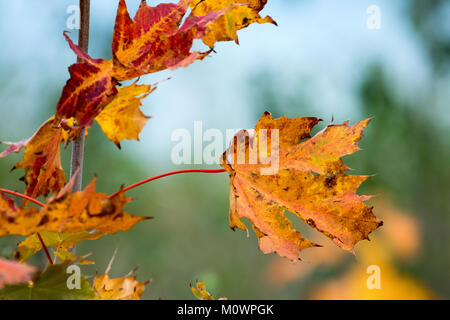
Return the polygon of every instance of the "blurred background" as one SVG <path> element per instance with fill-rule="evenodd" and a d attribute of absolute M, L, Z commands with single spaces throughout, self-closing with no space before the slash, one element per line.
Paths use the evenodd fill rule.
<path fill-rule="evenodd" d="M 84 242 L 77 246 L 77 254 L 94 253 L 91 257 L 97 264 L 83 268 L 86 275 L 102 274 L 117 247 L 118 251 L 110 276 L 122 276 L 138 265 L 138 280 L 152 280 L 144 295 L 146 299 L 193 299 L 188 284 L 204 280 L 210 293 L 231 299 L 279 299 L 450 298 L 450 111 L 450 2 L 445 0 L 350 0 L 332 1 L 270 0 L 262 14 L 270 14 L 280 25 L 253 25 L 239 33 L 240 44 L 218 43 L 215 54 L 185 69 L 143 76 L 139 83 L 152 83 L 171 77 L 144 101 L 143 112 L 152 117 L 141 135 L 141 141 L 123 141 L 121 152 L 105 136 L 97 124 L 90 130 L 86 148 L 84 185 L 98 174 L 97 191 L 111 193 L 121 187 L 164 172 L 188 168 L 218 168 L 214 165 L 177 166 L 171 162 L 171 151 L 175 144 L 170 137 L 174 130 L 184 128 L 193 133 L 193 122 L 202 120 L 204 130 L 211 128 L 226 129 L 252 128 L 266 109 L 275 116 L 316 116 L 322 118 L 321 129 L 333 119 L 337 124 L 349 119 L 352 124 L 366 117 L 374 117 L 360 144 L 363 150 L 344 160 L 356 173 L 375 174 L 358 192 L 377 195 L 372 202 L 376 215 L 385 221 L 384 226 L 372 234 L 372 241 L 358 243 L 355 256 L 343 251 L 299 221 L 295 224 L 302 232 L 325 247 L 302 251 L 302 261 L 295 264 L 274 255 L 265 255 L 258 249 L 255 235 L 228 229 L 228 176 L 224 174 L 186 174 L 161 179 L 128 192 L 137 200 L 127 206 L 127 213 L 156 217 L 134 227 L 131 231 Z M 52 115 L 68 74 L 67 68 L 76 58 L 61 35 L 67 29 L 68 7 L 78 3 L 74 0 L 30 1 L 0 1 L 0 141 L 17 141 L 31 136 L 42 123 Z M 92 0 L 91 5 L 91 40 L 89 53 L 95 58 L 111 59 L 111 43 L 117 0 Z M 15 154 L 0 160 L 0 187 L 23 192 L 22 170 L 8 172 L 23 156 Z M 381 269 L 381 290 L 368 290 L 366 267 L 377 264 Z M 0 256 L 9 258 L 21 237 L 0 238 Z M 380 8 L 380 29 L 369 29 L 367 8 L 373 4 Z M 63 152 L 63 164 L 68 173 L 70 152 L 69 148 Z M 132 16 L 139 5 L 139 0 L 127 0 Z M 38 255 L 31 262 L 43 265 L 45 260 Z M 78 32 L 73 29 L 71 36 L 75 41 Z"/>

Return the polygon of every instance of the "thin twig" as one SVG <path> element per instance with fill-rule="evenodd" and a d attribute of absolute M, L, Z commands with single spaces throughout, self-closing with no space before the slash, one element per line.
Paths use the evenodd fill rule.
<path fill-rule="evenodd" d="M 218 173 L 227 171 L 224 169 L 215 169 L 211 170 L 205 169 L 188 169 L 186 170 L 182 170 L 170 172 L 155 176 L 144 180 L 129 186 L 121 190 L 122 191 L 124 192 L 144 184 L 154 180 L 162 178 L 167 176 L 184 173 Z M 115 196 L 121 192 L 119 191 L 112 194 L 108 197 L 111 198 Z"/>
<path fill-rule="evenodd" d="M 75 192 L 82 190 L 83 165 L 84 160 L 85 142 L 85 130 L 81 130 L 80 136 L 72 142 L 72 147 L 70 174 L 71 179 L 75 175 L 72 191 Z M 80 26 L 78 42 L 78 46 L 86 53 L 88 53 L 89 41 L 90 19 L 90 0 L 79 0 L 80 8 Z M 71 251 L 75 253 L 76 248 L 74 246 Z M 81 60 L 78 56 L 77 62 L 81 62 Z"/>
<path fill-rule="evenodd" d="M 39 232 L 37 232 L 36 235 L 37 235 L 42 246 L 49 262 L 52 266 L 53 262 L 51 258 L 50 254 L 41 236 Z"/>
<path fill-rule="evenodd" d="M 79 169 L 79 174 L 75 178 L 72 190 L 73 192 L 80 191 L 82 187 L 82 177 L 84 157 L 85 141 L 85 130 L 81 130 L 80 136 L 72 143 L 72 149 L 70 175 L 71 179 L 76 173 Z M 89 41 L 90 17 L 90 0 L 80 0 L 80 26 L 78 42 L 78 46 L 86 53 L 88 53 Z M 82 60 L 78 57 L 77 60 L 79 62 Z"/>
<path fill-rule="evenodd" d="M 33 198 L 17 192 L 6 189 L 0 188 L 0 192 L 6 193 L 9 194 L 20 197 L 24 199 L 32 202 L 42 207 L 46 206 L 45 205 L 45 204 Z"/>

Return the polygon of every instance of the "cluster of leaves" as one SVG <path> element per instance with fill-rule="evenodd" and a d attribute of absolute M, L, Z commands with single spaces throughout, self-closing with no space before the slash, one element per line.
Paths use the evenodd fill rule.
<path fill-rule="evenodd" d="M 87 278 L 81 275 L 76 290 L 68 286 L 68 276 L 67 272 L 68 268 L 76 263 L 84 263 L 79 260 L 72 260 L 68 259 L 59 264 L 50 265 L 43 273 L 37 273 L 34 268 L 27 265 L 9 261 L 0 260 L 0 281 L 5 276 L 5 286 L 0 292 L 0 300 L 41 300 L 45 299 L 50 300 L 139 300 L 148 282 L 138 282 L 135 275 L 128 275 L 122 278 L 110 278 L 107 273 L 103 275 L 95 277 L 92 286 Z"/>
<path fill-rule="evenodd" d="M 119 147 L 123 139 L 136 139 L 149 119 L 140 111 L 141 101 L 156 89 L 156 85 L 134 84 L 122 87 L 120 81 L 131 80 L 150 73 L 187 66 L 211 53 L 216 42 L 233 40 L 238 43 L 237 31 L 253 23 L 275 23 L 271 17 L 262 18 L 259 14 L 267 0 L 181 0 L 177 3 L 164 3 L 151 7 L 143 0 L 134 18 L 130 17 L 124 0 L 120 0 L 113 35 L 111 60 L 94 59 L 72 42 L 65 31 L 64 36 L 80 61 L 69 67 L 70 78 L 66 83 L 56 107 L 56 114 L 44 123 L 31 138 L 10 145 L 0 156 L 4 157 L 25 148 L 23 159 L 14 167 L 24 169 L 25 195 L 32 198 L 47 196 L 46 202 L 38 209 L 30 205 L 29 200 L 24 201 L 20 207 L 9 197 L 0 192 L 0 236 L 19 235 L 28 237 L 18 247 L 14 255 L 22 263 L 42 248 L 42 244 L 56 248 L 55 256 L 63 263 L 50 266 L 45 272 L 30 276 L 34 269 L 27 267 L 16 268 L 20 276 L 1 276 L 8 268 L 0 269 L 0 286 L 3 282 L 7 285 L 0 293 L 0 298 L 12 298 L 19 297 L 40 298 L 50 285 L 55 290 L 45 298 L 88 299 L 138 299 L 142 293 L 146 283 L 137 282 L 134 276 L 111 280 L 107 274 L 96 278 L 92 286 L 83 278 L 82 290 L 75 295 L 65 288 L 65 267 L 71 263 L 91 263 L 83 258 L 75 257 L 68 249 L 81 241 L 128 230 L 137 223 L 148 218 L 130 215 L 122 210 L 130 200 L 121 189 L 111 197 L 95 191 L 96 178 L 83 191 L 71 192 L 73 180 L 67 183 L 60 157 L 61 143 L 66 146 L 97 121 L 107 137 Z M 258 238 L 261 250 L 265 253 L 274 252 L 295 261 L 301 250 L 318 245 L 302 237 L 284 213 L 289 210 L 344 249 L 352 251 L 357 242 L 364 239 L 381 224 L 364 201 L 370 197 L 357 195 L 356 190 L 367 177 L 348 175 L 341 158 L 358 150 L 357 144 L 370 120 L 365 120 L 351 126 L 347 123 L 336 125 L 332 124 L 311 138 L 310 131 L 321 120 L 316 118 L 273 119 L 270 113 L 265 113 L 255 127 L 256 134 L 242 144 L 233 143 L 224 154 L 221 164 L 230 176 L 230 227 L 247 230 L 240 218 L 249 219 Z M 241 163 L 229 160 L 240 153 L 249 154 L 259 149 L 262 137 L 258 135 L 259 129 L 279 131 L 279 172 L 269 175 L 259 174 L 271 153 L 258 153 L 260 158 L 257 164 Z M 206 52 L 192 51 L 194 39 L 201 39 L 209 48 Z M 209 296 L 203 286 L 197 284 L 196 296 Z M 250 132 L 245 130 L 236 133 L 235 140 L 249 136 Z"/>

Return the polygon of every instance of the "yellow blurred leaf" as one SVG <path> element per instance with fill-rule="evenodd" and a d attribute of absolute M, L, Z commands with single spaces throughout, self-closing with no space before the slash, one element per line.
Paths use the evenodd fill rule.
<path fill-rule="evenodd" d="M 195 287 L 190 284 L 190 287 L 192 292 L 197 299 L 202 300 L 215 300 L 215 298 L 206 290 L 205 283 L 203 282 L 196 281 L 196 287 Z M 220 298 L 217 300 L 227 300 L 227 298 Z"/>
<path fill-rule="evenodd" d="M 91 265 L 96 263 L 94 262 L 86 259 L 89 255 L 82 256 L 80 257 L 76 256 L 73 252 L 69 251 L 68 248 L 64 247 L 59 247 L 58 250 L 54 252 L 55 257 L 56 257 L 62 262 L 60 263 L 72 262 L 76 262 L 77 264 L 84 265 Z"/>
<path fill-rule="evenodd" d="M 39 231 L 44 243 L 48 247 L 53 247 L 58 248 L 62 247 L 67 248 L 72 248 L 76 244 L 82 241 L 89 240 L 97 239 L 99 236 L 99 234 L 95 232 L 87 232 L 87 231 L 72 233 L 61 233 L 57 232 Z M 33 255 L 38 251 L 42 250 L 42 245 L 37 235 L 34 234 L 29 236 L 23 241 L 19 243 L 17 248 L 14 253 L 14 257 L 22 262 L 26 261 Z"/>
<path fill-rule="evenodd" d="M 385 221 L 385 225 L 381 230 L 379 235 L 385 243 L 386 248 L 392 251 L 396 258 L 409 259 L 409 260 L 413 259 L 418 252 L 421 246 L 422 239 L 419 222 L 413 217 L 411 213 L 406 212 L 396 207 L 391 202 L 387 201 L 388 197 L 384 193 L 383 197 L 377 198 L 373 202 L 381 218 Z"/>
<path fill-rule="evenodd" d="M 302 254 L 302 261 L 295 262 L 276 256 L 271 260 L 263 272 L 263 279 L 272 287 L 281 288 L 295 281 L 306 278 L 312 274 L 318 267 L 326 267 L 331 268 L 337 266 L 342 262 L 346 255 L 351 255 L 332 244 L 326 236 L 315 231 L 310 237 L 313 242 L 321 244 L 323 247 L 318 250 L 305 250 Z"/>
<path fill-rule="evenodd" d="M 376 300 L 384 299 L 388 300 L 409 299 L 414 300 L 431 299 L 433 298 L 429 290 L 412 278 L 401 274 L 394 269 L 388 262 L 383 262 L 371 261 L 376 264 L 359 264 L 350 270 L 343 276 L 316 287 L 312 291 L 310 298 L 326 300 L 342 299 L 346 300 L 350 299 L 367 300 L 367 299 Z M 367 267 L 371 265 L 377 265 L 380 269 L 380 281 L 381 285 L 380 289 L 374 288 L 370 289 L 367 284 L 368 278 L 371 275 L 367 273 Z"/>
<path fill-rule="evenodd" d="M 103 59 L 94 59 L 84 52 L 68 37 L 67 32 L 64 32 L 64 36 L 69 44 L 70 47 L 81 61 L 74 64 L 69 67 L 70 78 L 64 87 L 60 98 L 57 104 L 57 110 L 56 117 L 60 119 L 64 118 L 69 119 L 74 118 L 79 126 L 86 127 L 90 127 L 94 119 L 101 111 L 114 97 L 117 93 L 116 85 L 117 81 L 112 77 L 113 67 L 113 60 L 107 61 Z"/>
<path fill-rule="evenodd" d="M 150 281 L 143 282 L 136 281 L 136 276 L 129 276 L 121 278 L 116 278 L 112 279 L 106 274 L 99 277 L 95 278 L 93 286 L 96 293 L 96 300 L 139 300 L 145 289 L 145 287 Z"/>

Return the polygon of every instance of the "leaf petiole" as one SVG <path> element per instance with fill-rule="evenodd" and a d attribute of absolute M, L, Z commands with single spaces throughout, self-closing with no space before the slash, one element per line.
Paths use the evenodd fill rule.
<path fill-rule="evenodd" d="M 182 170 L 174 171 L 155 176 L 141 181 L 139 182 L 124 188 L 122 191 L 124 192 L 132 189 L 142 185 L 149 182 L 165 177 L 172 175 L 184 173 L 219 173 L 227 171 L 224 169 L 211 169 L 213 170 L 205 169 L 185 169 L 187 170 Z M 117 195 L 121 191 L 117 191 L 109 196 L 109 198 L 111 198 Z"/>

